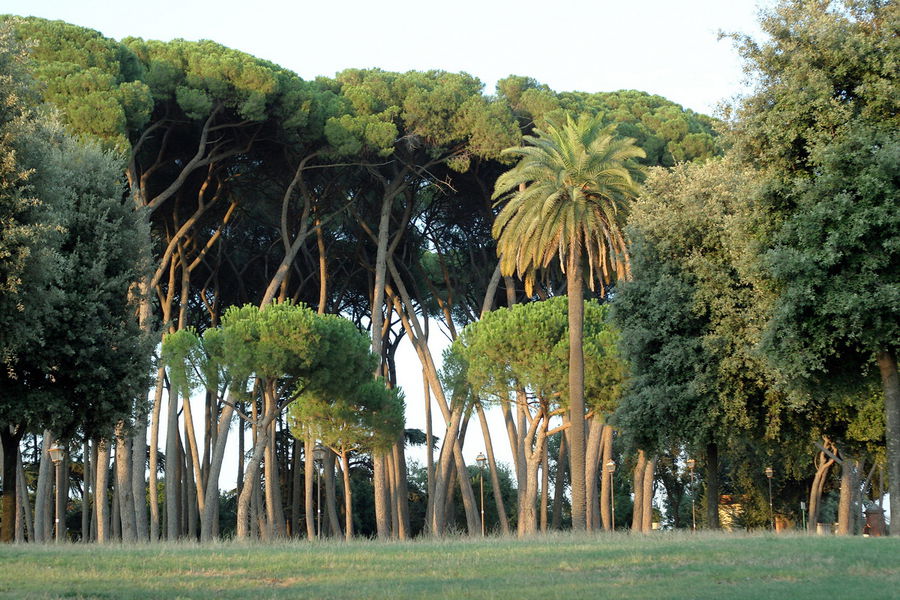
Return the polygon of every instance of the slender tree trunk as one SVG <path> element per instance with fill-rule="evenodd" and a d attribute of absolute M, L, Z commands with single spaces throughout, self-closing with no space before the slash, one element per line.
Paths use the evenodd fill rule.
<path fill-rule="evenodd" d="M 399 539 L 404 540 L 410 538 L 410 520 L 409 518 L 408 487 L 405 452 L 405 440 L 402 433 L 400 438 L 395 444 L 393 450 L 393 455 L 395 474 L 395 492 L 394 492 L 396 508 L 398 515 L 399 528 L 398 535 Z"/>
<path fill-rule="evenodd" d="M 97 448 L 96 479 L 94 489 L 97 534 L 96 538 L 97 542 L 102 543 L 109 541 L 108 489 L 108 481 L 110 450 L 109 441 L 101 439 L 95 442 Z"/>
<path fill-rule="evenodd" d="M 877 356 L 877 361 L 881 375 L 885 406 L 887 465 L 890 501 L 890 512 L 892 519 L 891 533 L 896 535 L 899 528 L 893 522 L 900 523 L 900 379 L 898 375 L 896 355 L 888 350 L 882 350 Z"/>
<path fill-rule="evenodd" d="M 134 433 L 131 443 L 132 447 L 131 457 L 132 461 L 131 469 L 133 502 L 135 519 L 135 536 L 138 541 L 145 542 L 149 539 L 149 525 L 146 500 L 147 496 L 147 485 L 145 477 L 147 466 L 147 417 L 146 413 L 140 413 L 136 419 Z"/>
<path fill-rule="evenodd" d="M 0 543 L 12 543 L 15 539 L 15 527 L 17 506 L 16 502 L 17 488 L 16 465 L 16 458 L 18 450 L 18 445 L 25 428 L 21 428 L 16 432 L 12 431 L 9 425 L 2 423 L 0 427 L 0 444 L 2 444 L 2 471 L 3 481 L 2 500 L 0 500 L 0 516 L 3 520 L 0 524 Z"/>
<path fill-rule="evenodd" d="M 182 401 L 185 434 L 186 440 L 186 457 L 189 462 L 190 468 L 186 469 L 185 480 L 190 480 L 190 487 L 195 488 L 196 494 L 197 507 L 200 513 L 204 513 L 205 498 L 201 468 L 201 463 L 195 429 L 192 416 L 191 398 L 186 394 Z"/>
<path fill-rule="evenodd" d="M 57 467 L 55 464 L 55 517 L 54 521 L 56 542 L 65 542 L 67 535 L 66 520 L 68 492 L 68 467 L 67 469 L 68 456 L 66 455 Z"/>
<path fill-rule="evenodd" d="M 24 475 L 24 469 L 22 461 L 21 452 L 17 448 L 16 459 L 17 492 L 19 499 L 19 504 L 22 514 L 24 533 L 28 540 L 34 541 L 34 523 L 33 523 L 30 503 Z"/>
<path fill-rule="evenodd" d="M 579 242 L 573 241 L 570 251 L 567 272 L 568 313 L 569 329 L 569 407 L 571 426 L 569 430 L 572 511 L 573 530 L 578 531 L 586 529 L 585 447 L 584 414 L 585 410 L 584 397 L 583 315 L 584 309 L 581 252 Z"/>
<path fill-rule="evenodd" d="M 612 427 L 608 426 L 603 429 L 601 442 L 602 450 L 601 464 L 600 468 L 602 473 L 601 480 L 601 491 L 600 508 L 602 524 L 605 531 L 611 531 L 614 525 L 612 521 L 611 508 L 612 497 L 614 492 L 613 485 L 612 474 L 607 471 L 606 465 L 612 458 L 612 451 L 613 431 Z"/>
<path fill-rule="evenodd" d="M 254 488 L 258 488 L 259 469 L 265 453 L 265 448 L 268 441 L 268 430 L 276 415 L 274 411 L 270 411 L 264 418 L 258 429 L 258 435 L 250 460 L 247 464 L 243 487 L 241 489 L 238 501 L 237 520 L 237 538 L 245 540 L 250 538 L 250 527 L 249 523 L 250 501 Z"/>
<path fill-rule="evenodd" d="M 552 529 L 557 530 L 561 529 L 563 499 L 565 483 L 565 478 L 567 458 L 567 437 L 562 433 L 560 433 L 560 445 L 557 460 L 557 468 L 554 486 L 554 498 L 552 508 L 552 521 L 551 525 Z"/>
<path fill-rule="evenodd" d="M 719 513 L 718 509 L 719 501 L 719 471 L 718 448 L 716 443 L 708 443 L 706 449 L 707 468 L 706 479 L 706 523 L 708 528 L 713 529 L 719 529 Z"/>
<path fill-rule="evenodd" d="M 643 497 L 644 491 L 643 480 L 646 468 L 647 461 L 645 451 L 639 450 L 636 464 L 633 471 L 633 492 L 634 496 L 632 516 L 632 532 L 642 532 L 643 507 Z"/>
<path fill-rule="evenodd" d="M 604 425 L 601 417 L 596 413 L 590 420 L 589 432 L 586 442 L 587 448 L 585 469 L 586 511 L 586 527 L 589 532 L 600 528 L 600 522 L 598 488 L 598 468 L 600 456 L 602 432 Z"/>
<path fill-rule="evenodd" d="M 226 401 L 219 419 L 215 446 L 213 449 L 206 486 L 204 508 L 201 517 L 201 541 L 211 541 L 214 536 L 213 527 L 218 511 L 218 484 L 222 466 L 234 409 L 231 401 Z"/>
<path fill-rule="evenodd" d="M 859 461 L 846 456 L 842 456 L 840 494 L 838 514 L 838 524 L 837 535 L 854 535 L 855 513 L 856 509 L 855 504 L 855 490 L 858 484 L 857 475 Z"/>
<path fill-rule="evenodd" d="M 835 461 L 833 458 L 827 457 L 823 451 L 820 455 L 820 462 L 810 490 L 808 513 L 809 532 L 816 533 L 822 494 L 828 471 Z"/>
<path fill-rule="evenodd" d="M 316 468 L 314 457 L 315 439 L 309 434 L 304 443 L 304 477 L 305 499 L 305 513 L 307 536 L 310 541 L 316 539 L 316 523 L 314 511 L 314 472 Z"/>
<path fill-rule="evenodd" d="M 642 479 L 643 491 L 642 497 L 643 499 L 641 524 L 643 533 L 652 532 L 652 519 L 653 515 L 652 511 L 653 503 L 653 486 L 656 461 L 655 458 L 646 461 L 644 474 Z"/>
<path fill-rule="evenodd" d="M 352 498 L 352 490 L 350 476 L 350 470 L 349 455 L 346 449 L 342 449 L 341 456 L 344 492 L 345 512 L 345 536 L 348 541 L 352 539 L 353 535 Z"/>
<path fill-rule="evenodd" d="M 35 541 L 39 543 L 49 541 L 51 528 L 50 515 L 50 507 L 53 482 L 53 470 L 49 450 L 53 443 L 52 433 L 48 430 L 44 430 L 42 438 L 42 447 L 37 485 L 35 495 L 35 516 L 34 520 L 35 530 Z"/>
<path fill-rule="evenodd" d="M 489 465 L 493 497 L 497 512 L 502 534 L 505 536 L 509 535 L 509 525 L 500 485 L 499 477 L 490 432 L 483 407 L 479 400 L 476 404 L 476 408 L 481 426 Z"/>
<path fill-rule="evenodd" d="M 168 396 L 166 443 L 165 484 L 167 535 L 169 541 L 177 540 L 181 535 L 179 520 L 180 481 L 178 477 L 178 438 L 179 434 L 178 417 L 178 394 L 170 388 Z"/>
<path fill-rule="evenodd" d="M 121 420 L 116 427 L 116 487 L 122 524 L 122 540 L 126 543 L 133 543 L 136 539 L 135 531 L 136 529 L 132 479 L 131 474 L 131 439 L 125 435 L 125 423 Z"/>
<path fill-rule="evenodd" d="M 87 542 L 90 538 L 90 484 L 91 478 L 90 445 L 86 438 L 83 443 L 82 452 L 83 465 L 82 470 L 83 478 L 81 512 L 81 542 Z"/>
<path fill-rule="evenodd" d="M 542 453 L 541 464 L 540 521 L 540 528 L 542 532 L 546 533 L 548 529 L 548 511 L 549 465 L 548 446 L 545 442 Z"/>
<path fill-rule="evenodd" d="M 302 480 L 301 443 L 299 439 L 294 439 L 292 443 L 292 461 L 291 476 L 292 480 L 291 491 L 291 536 L 300 538 L 300 517 L 302 493 L 303 489 Z"/>
<path fill-rule="evenodd" d="M 325 504 L 331 536 L 339 539 L 343 537 L 343 533 L 337 509 L 336 480 L 335 480 L 336 454 L 329 449 L 326 449 L 323 463 L 324 469 L 323 477 L 325 486 Z"/>

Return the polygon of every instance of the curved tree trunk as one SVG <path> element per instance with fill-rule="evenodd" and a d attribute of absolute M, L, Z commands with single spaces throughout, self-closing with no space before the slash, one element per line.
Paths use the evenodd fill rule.
<path fill-rule="evenodd" d="M 210 462 L 210 466 L 206 486 L 204 508 L 201 514 L 201 541 L 210 541 L 214 538 L 213 526 L 215 517 L 218 513 L 218 483 L 224 458 L 226 444 L 234 410 L 232 402 L 226 401 L 219 419 L 216 442 Z"/>
<path fill-rule="evenodd" d="M 584 309 L 581 253 L 580 244 L 573 240 L 570 251 L 567 269 L 568 314 L 569 328 L 569 409 L 571 425 L 569 432 L 572 511 L 572 527 L 576 532 L 586 529 L 585 446 L 584 415 L 585 410 L 584 397 L 583 317 Z"/>
<path fill-rule="evenodd" d="M 237 513 L 237 538 L 245 540 L 250 538 L 250 501 L 254 488 L 258 487 L 259 469 L 264 456 L 267 443 L 269 426 L 274 420 L 276 413 L 272 411 L 264 417 L 258 428 L 258 436 L 250 459 L 247 464 L 242 488 L 239 495 Z"/>

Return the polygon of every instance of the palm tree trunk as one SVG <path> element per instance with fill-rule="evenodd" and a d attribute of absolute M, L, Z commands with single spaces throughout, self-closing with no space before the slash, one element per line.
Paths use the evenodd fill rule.
<path fill-rule="evenodd" d="M 584 313 L 583 286 L 580 242 L 573 240 L 570 248 L 567 272 L 568 312 L 569 332 L 569 410 L 571 425 L 569 432 L 572 511 L 572 530 L 579 531 L 586 529 L 585 448 L 584 415 L 585 410 L 584 397 L 583 317 Z"/>

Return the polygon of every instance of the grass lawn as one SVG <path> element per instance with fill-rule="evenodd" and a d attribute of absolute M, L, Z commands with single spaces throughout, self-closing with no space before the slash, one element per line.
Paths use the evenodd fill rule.
<path fill-rule="evenodd" d="M 405 542 L 286 542 L 270 545 L 225 542 L 202 546 L 188 543 L 137 546 L 15 545 L 0 547 L 0 598 L 252 598 L 374 598 L 442 600 L 446 598 L 624 598 L 688 598 L 894 599 L 900 597 L 900 538 L 851 538 L 757 535 L 659 533 L 638 537 L 624 534 L 590 536 L 558 534 L 521 541 L 502 539 L 454 539 Z"/>

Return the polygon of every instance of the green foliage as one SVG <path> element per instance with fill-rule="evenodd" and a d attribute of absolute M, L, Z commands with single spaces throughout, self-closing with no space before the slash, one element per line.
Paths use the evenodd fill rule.
<path fill-rule="evenodd" d="M 873 353 L 889 348 L 896 353 L 900 346 L 900 211 L 897 174 L 900 170 L 900 138 L 895 131 L 860 127 L 817 152 L 809 160 L 816 166 L 815 178 L 798 182 L 792 193 L 797 208 L 778 231 L 767 261 L 780 293 L 773 317 L 765 339 L 765 348 L 776 363 L 796 382 L 821 382 L 823 377 L 846 377 L 858 382 L 862 366 L 872 362 Z"/>
<path fill-rule="evenodd" d="M 528 295 L 537 271 L 545 268 L 558 256 L 564 270 L 569 254 L 577 254 L 586 256 L 591 289 L 596 276 L 609 284 L 614 276 L 623 277 L 626 271 L 625 245 L 620 229 L 630 201 L 638 192 L 636 178 L 641 170 L 633 159 L 644 156 L 644 152 L 634 144 L 634 140 L 615 137 L 612 127 L 604 127 L 598 119 L 582 114 L 577 120 L 567 115 L 565 125 L 550 122 L 545 131 L 536 130 L 537 136 L 525 136 L 527 146 L 505 149 L 506 154 L 522 157 L 516 165 L 497 179 L 492 198 L 507 201 L 494 223 L 493 234 L 497 238 L 502 272 L 508 275 L 515 273 L 525 280 Z"/>
<path fill-rule="evenodd" d="M 566 406 L 568 394 L 568 361 L 569 347 L 567 297 L 555 297 L 545 301 L 514 305 L 512 309 L 501 308 L 484 315 L 482 319 L 467 326 L 445 356 L 444 381 L 467 382 L 474 397 L 506 400 L 520 384 L 537 396 L 551 401 L 558 406 Z M 626 368 L 617 351 L 618 334 L 607 318 L 608 307 L 589 300 L 585 305 L 584 329 L 585 393 L 588 405 L 606 415 L 613 411 L 620 395 Z"/>

